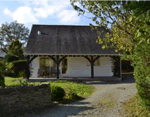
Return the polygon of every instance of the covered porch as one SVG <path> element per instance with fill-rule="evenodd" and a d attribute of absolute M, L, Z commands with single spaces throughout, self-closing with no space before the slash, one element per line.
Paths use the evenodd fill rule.
<path fill-rule="evenodd" d="M 120 60 L 120 58 L 121 56 L 117 54 L 116 55 L 104 54 L 106 55 L 29 55 L 27 56 L 28 60 L 27 63 L 29 67 L 29 71 L 26 72 L 28 81 L 49 81 L 60 80 L 79 81 L 105 81 L 122 80 L 121 58 Z M 45 67 L 47 70 L 47 72 L 44 71 L 40 65 L 40 58 L 48 58 L 53 61 L 52 64 L 52 66 L 48 63 L 49 66 Z M 32 61 L 37 58 L 38 58 L 38 61 L 35 63 Z M 75 68 L 72 64 L 76 65 L 78 64 L 78 68 L 77 66 L 75 70 Z M 31 64 L 32 62 L 38 66 L 38 67 L 35 66 Z M 86 64 L 87 65 L 82 65 L 82 62 L 83 64 L 85 60 Z M 32 77 L 36 72 L 37 76 Z M 107 65 L 104 65 L 104 62 L 107 63 Z M 76 63 L 77 62 L 72 60 L 77 60 L 78 63 Z M 71 72 L 70 73 L 70 68 L 73 71 Z M 66 63 L 66 59 L 67 59 L 68 63 Z M 33 69 L 32 67 L 34 67 L 34 71 Z M 105 74 L 102 72 L 106 72 Z M 42 74 L 42 75 L 40 74 L 41 72 Z M 42 72 L 39 71 L 41 70 Z M 99 62 L 100 60 L 100 64 Z"/>

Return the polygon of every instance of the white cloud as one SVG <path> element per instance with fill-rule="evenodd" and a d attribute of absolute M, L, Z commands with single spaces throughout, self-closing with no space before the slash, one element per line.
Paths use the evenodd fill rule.
<path fill-rule="evenodd" d="M 52 1 L 44 0 L 44 3 L 43 1 L 35 0 L 37 1 L 32 2 L 36 5 L 41 7 L 38 7 L 34 8 L 34 10 L 36 13 L 36 15 L 37 17 L 46 18 L 50 15 L 56 14 L 56 17 L 59 18 L 60 23 L 71 23 L 78 22 L 80 19 L 80 17 L 79 17 L 77 12 L 76 11 L 71 9 L 72 10 L 66 9 L 69 7 L 73 7 L 70 4 L 69 0 L 64 0 L 66 1 L 61 2 L 58 0 Z M 78 3 L 77 4 L 78 6 Z"/>
<path fill-rule="evenodd" d="M 7 8 L 4 9 L 4 14 L 12 16 L 11 15 L 11 11 Z"/>
<path fill-rule="evenodd" d="M 72 10 L 64 10 L 58 14 L 58 16 L 60 20 L 61 23 L 69 23 L 78 22 L 80 19 L 80 17 L 78 17 L 78 13 L 76 11 Z"/>
<path fill-rule="evenodd" d="M 33 13 L 31 8 L 29 7 L 19 7 L 13 14 L 13 18 L 14 20 L 18 20 L 19 23 L 28 23 L 31 22 L 29 23 L 34 22 L 38 22 L 37 18 L 33 15 L 35 14 Z"/>
<path fill-rule="evenodd" d="M 37 18 L 33 15 L 35 14 L 33 13 L 31 8 L 29 7 L 19 7 L 19 8 L 14 11 L 15 12 L 10 12 L 10 10 L 9 9 L 5 9 L 4 12 L 5 14 L 10 16 L 14 19 L 12 20 L 16 20 L 20 23 L 31 23 L 38 22 Z"/>
<path fill-rule="evenodd" d="M 70 0 L 65 0 L 62 2 L 59 0 L 49 0 L 51 1 L 45 0 L 35 0 L 32 2 L 25 3 L 26 5 L 27 6 L 23 6 L 19 7 L 13 12 L 6 8 L 4 9 L 4 13 L 7 15 L 11 16 L 14 20 L 16 20 L 20 23 L 37 23 L 39 18 L 41 18 L 45 19 L 49 17 L 50 16 L 56 16 L 56 18 L 58 18 L 61 23 L 68 22 L 74 23 L 79 21 L 80 19 L 80 18 L 75 10 L 71 9 L 73 7 L 70 4 Z"/>
<path fill-rule="evenodd" d="M 40 5 L 40 7 L 38 7 L 34 8 L 34 12 L 35 11 L 37 16 L 39 17 L 43 17 L 43 13 L 46 18 L 46 14 L 48 17 L 49 15 L 53 15 L 55 12 L 56 14 L 67 8 L 70 4 L 70 2 L 65 2 L 65 0 L 62 4 L 60 1 L 52 1 L 54 2 L 45 0 L 43 3 L 43 1 L 35 0 L 37 1 L 33 3 L 38 6 Z"/>
<path fill-rule="evenodd" d="M 36 13 L 35 14 L 36 17 L 47 18 L 49 14 L 48 13 L 45 9 L 41 8 L 35 8 L 33 9 Z"/>

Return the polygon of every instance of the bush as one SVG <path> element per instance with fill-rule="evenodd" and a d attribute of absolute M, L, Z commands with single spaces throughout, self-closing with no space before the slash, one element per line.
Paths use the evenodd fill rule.
<path fill-rule="evenodd" d="M 149 57 L 150 53 L 150 44 L 141 43 L 141 45 L 138 45 L 137 48 L 134 49 L 134 57 L 132 65 L 134 66 L 134 75 L 136 83 L 136 87 L 138 91 L 138 93 L 137 98 L 140 103 L 142 107 L 150 110 L 150 55 Z"/>
<path fill-rule="evenodd" d="M 12 70 L 17 74 L 19 74 L 20 71 L 25 71 L 27 68 L 27 64 L 26 60 L 19 60 L 17 61 L 13 61 L 12 63 L 13 65 Z"/>
<path fill-rule="evenodd" d="M 0 73 L 0 86 L 5 87 L 5 80 L 1 72 Z"/>
<path fill-rule="evenodd" d="M 53 102 L 54 101 L 63 100 L 64 96 L 65 96 L 65 92 L 63 88 L 53 85 L 51 87 L 51 93 Z"/>
<path fill-rule="evenodd" d="M 68 87 L 69 88 L 65 88 L 65 92 L 66 96 L 65 94 L 65 99 L 75 101 L 73 100 L 81 99 L 81 97 L 77 95 L 77 93 L 72 89 Z"/>
<path fill-rule="evenodd" d="M 7 56 L 6 54 L 3 60 L 5 63 L 15 61 L 20 59 L 15 55 L 11 54 L 7 54 Z"/>
<path fill-rule="evenodd" d="M 18 77 L 20 76 L 13 71 L 13 70 L 8 69 L 6 70 L 5 70 L 4 74 L 5 76 L 14 77 Z"/>
<path fill-rule="evenodd" d="M 26 78 L 26 75 L 24 71 L 20 71 L 19 74 L 20 77 Z"/>
<path fill-rule="evenodd" d="M 58 81 L 54 81 L 54 83 L 69 83 L 71 81 L 63 80 L 56 80 Z"/>
<path fill-rule="evenodd" d="M 1 59 L 0 61 L 0 70 L 3 74 L 5 71 L 5 65 Z"/>

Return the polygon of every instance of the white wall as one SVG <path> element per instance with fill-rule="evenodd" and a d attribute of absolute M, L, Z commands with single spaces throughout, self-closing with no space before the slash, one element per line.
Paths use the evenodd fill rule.
<path fill-rule="evenodd" d="M 60 74 L 60 77 L 91 77 L 91 66 L 87 66 L 86 63 L 87 60 L 85 58 L 81 57 L 67 57 L 68 67 L 66 74 Z M 112 64 L 111 59 L 110 57 L 100 57 L 100 66 L 94 66 L 94 76 L 113 76 L 113 73 L 111 69 Z M 37 78 L 37 75 L 39 67 L 39 57 L 35 58 L 31 63 L 31 67 L 34 68 L 30 71 L 33 71 L 31 78 Z M 62 73 L 61 70 L 62 62 L 60 65 L 60 73 Z"/>
<path fill-rule="evenodd" d="M 31 62 L 30 67 L 30 72 L 33 72 L 30 74 L 33 74 L 29 77 L 33 78 L 37 78 L 37 75 L 39 67 L 39 57 L 37 57 Z M 32 68 L 34 69 L 31 69 Z"/>
<path fill-rule="evenodd" d="M 61 77 L 66 77 L 64 76 L 69 77 L 91 77 L 91 66 L 87 66 L 86 63 L 87 60 L 85 58 L 81 57 L 70 57 L 66 58 L 68 59 L 68 68 L 66 74 L 62 74 Z M 94 66 L 94 76 L 113 76 L 113 73 L 111 69 L 112 64 L 111 59 L 110 57 L 100 57 L 100 66 Z"/>

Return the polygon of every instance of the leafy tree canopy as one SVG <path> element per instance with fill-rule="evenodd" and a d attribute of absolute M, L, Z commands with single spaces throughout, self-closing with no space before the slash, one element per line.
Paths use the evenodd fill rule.
<path fill-rule="evenodd" d="M 102 26 L 109 29 L 111 31 L 110 32 L 106 34 L 105 38 L 101 38 L 98 35 L 97 43 L 102 44 L 105 49 L 112 47 L 113 47 L 117 50 L 115 51 L 121 50 L 124 54 L 124 56 L 130 60 L 132 60 L 134 68 L 134 76 L 136 83 L 136 87 L 138 91 L 138 100 L 142 106 L 150 110 L 150 71 L 150 39 L 150 2 L 144 1 L 87 1 L 83 0 L 85 1 L 79 1 L 79 2 L 81 6 L 80 7 L 74 4 L 74 3 L 78 1 L 72 1 L 72 5 L 79 13 L 80 14 L 84 15 L 86 11 L 86 13 L 92 13 L 94 17 L 92 17 L 92 20 L 98 25 L 96 26 L 95 26 L 91 24 L 92 29 L 96 29 L 98 34 L 100 36 L 101 32 L 99 32 L 97 27 Z"/>
<path fill-rule="evenodd" d="M 12 41 L 18 39 L 23 45 L 26 44 L 26 43 L 28 39 L 29 34 L 29 30 L 28 28 L 23 25 L 25 24 L 21 24 L 16 21 L 14 21 L 10 23 L 5 22 L 7 23 L 2 24 L 2 26 L 0 28 L 0 47 L 6 54 L 8 51 L 8 47 L 11 43 Z"/>
<path fill-rule="evenodd" d="M 14 40 L 13 40 L 9 46 L 8 49 L 8 54 L 12 54 L 18 56 L 19 57 L 23 57 L 23 52 L 22 45 L 19 41 L 18 39 Z"/>
<path fill-rule="evenodd" d="M 120 50 L 125 53 L 131 54 L 133 53 L 133 49 L 138 46 L 141 42 L 149 42 L 150 32 L 149 28 L 150 30 L 149 24 L 148 26 L 150 16 L 149 13 L 149 2 L 141 2 L 133 1 L 135 2 L 127 1 L 92 1 L 82 0 L 84 1 L 72 0 L 71 3 L 74 9 L 78 11 L 80 16 L 81 15 L 85 15 L 85 13 L 90 13 L 93 15 L 92 20 L 95 22 L 97 26 L 95 26 L 92 24 L 89 25 L 93 28 L 91 29 L 96 29 L 98 34 L 99 35 L 101 34 L 97 27 L 104 27 L 111 30 L 110 31 L 110 32 L 106 34 L 105 38 L 102 38 L 99 36 L 96 42 L 100 44 L 103 44 L 102 49 L 106 49 L 110 47 L 115 47 L 116 51 Z M 77 2 L 81 5 L 79 6 L 74 4 Z M 136 13 L 140 13 L 138 11 L 143 14 L 138 14 Z M 146 17 L 145 19 L 145 14 L 147 14 Z M 144 22 L 148 22 L 148 23 L 147 23 Z"/>

